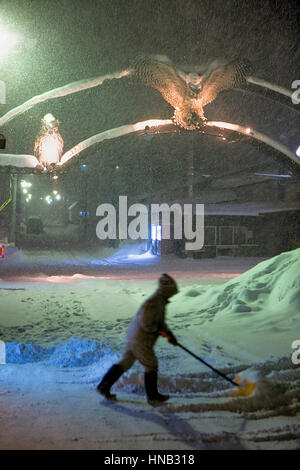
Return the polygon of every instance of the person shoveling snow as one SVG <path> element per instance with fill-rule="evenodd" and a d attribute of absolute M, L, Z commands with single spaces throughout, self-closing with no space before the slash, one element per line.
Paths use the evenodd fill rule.
<path fill-rule="evenodd" d="M 165 322 L 166 308 L 169 298 L 178 293 L 177 285 L 174 279 L 165 272 L 159 279 L 159 286 L 155 293 L 143 303 L 138 312 L 131 323 L 127 332 L 127 345 L 121 361 L 110 368 L 97 387 L 97 391 L 106 398 L 112 400 L 116 400 L 116 395 L 111 394 L 110 390 L 112 386 L 121 376 L 125 372 L 130 369 L 137 359 L 144 366 L 145 370 L 144 382 L 148 403 L 152 405 L 158 404 L 169 399 L 169 395 L 160 394 L 157 387 L 158 373 L 158 361 L 153 348 L 159 336 L 167 338 L 170 343 L 181 348 L 229 382 L 233 385 L 237 387 L 232 396 L 248 396 L 252 394 L 256 387 L 255 382 L 239 377 L 234 381 L 199 357 L 179 343 Z"/>
<path fill-rule="evenodd" d="M 169 275 L 164 273 L 159 279 L 158 288 L 153 295 L 144 302 L 128 328 L 126 349 L 120 362 L 112 366 L 105 375 L 97 388 L 98 392 L 106 398 L 112 400 L 117 397 L 110 392 L 111 387 L 121 376 L 125 372 L 130 369 L 137 359 L 144 366 L 145 370 L 144 382 L 148 403 L 153 405 L 168 400 L 169 396 L 160 394 L 157 387 L 158 373 L 158 361 L 153 348 L 157 340 L 160 335 L 166 337 L 171 344 L 177 345 L 177 341 L 175 337 L 168 327 L 165 320 L 166 312 L 166 307 L 171 297 L 178 293 L 177 285 L 174 279 Z"/>

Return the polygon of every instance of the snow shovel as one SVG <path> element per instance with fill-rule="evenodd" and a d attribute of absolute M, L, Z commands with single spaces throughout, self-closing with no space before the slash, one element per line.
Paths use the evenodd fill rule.
<path fill-rule="evenodd" d="M 231 395 L 234 396 L 248 396 L 252 394 L 255 390 L 256 384 L 246 379 L 242 380 L 242 376 L 238 376 L 233 380 L 212 366 L 200 357 L 196 355 L 184 346 L 177 342 L 176 345 L 183 349 L 189 354 L 208 367 L 233 385 L 239 389 Z M 168 334 L 164 332 L 160 332 L 162 336 L 168 338 Z"/>
<path fill-rule="evenodd" d="M 181 348 L 208 367 L 220 376 L 222 377 L 233 385 L 237 387 L 238 387 L 238 389 L 237 393 L 234 393 L 234 396 L 247 396 L 251 395 L 254 391 L 256 387 L 256 384 L 246 379 L 242 380 L 242 376 L 237 376 L 234 381 L 220 371 L 215 368 L 209 364 L 204 360 L 198 356 L 196 355 L 184 346 L 181 344 L 177 342 L 177 346 Z"/>

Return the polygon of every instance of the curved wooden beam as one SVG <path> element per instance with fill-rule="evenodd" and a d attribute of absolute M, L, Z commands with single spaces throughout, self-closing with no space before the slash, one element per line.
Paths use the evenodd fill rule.
<path fill-rule="evenodd" d="M 106 80 L 118 79 L 130 74 L 132 70 L 126 70 L 124 71 L 118 72 L 111 74 L 105 75 L 92 79 L 86 79 L 74 82 L 55 89 L 51 90 L 40 95 L 34 97 L 24 103 L 9 111 L 4 115 L 0 119 L 0 127 L 6 124 L 17 116 L 23 113 L 31 108 L 37 104 L 53 99 L 61 97 L 95 87 L 99 86 Z"/>
<path fill-rule="evenodd" d="M 147 120 L 135 124 L 127 125 L 105 131 L 95 135 L 81 142 L 68 151 L 62 156 L 59 166 L 63 165 L 73 157 L 94 144 L 99 143 L 103 141 L 113 139 L 125 135 L 136 132 L 144 131 L 148 127 L 159 127 L 165 125 L 173 124 L 173 120 Z"/>
<path fill-rule="evenodd" d="M 138 132 L 146 134 L 169 132 L 193 133 L 194 131 L 186 131 L 180 128 L 171 120 L 147 120 L 131 125 L 127 125 L 112 129 L 93 136 L 78 144 L 64 154 L 59 165 L 63 165 L 77 154 L 89 147 L 104 140 L 111 139 L 126 135 L 131 133 Z M 207 121 L 203 126 L 196 131 L 203 133 L 205 134 L 205 127 L 216 127 L 220 129 L 228 129 L 239 133 L 257 140 L 272 148 L 292 160 L 295 165 L 300 166 L 300 158 L 287 147 L 264 134 L 249 127 L 240 126 L 239 124 L 219 121 Z"/>
<path fill-rule="evenodd" d="M 242 126 L 238 124 L 221 121 L 207 121 L 200 127 L 194 131 L 187 131 L 178 127 L 171 119 L 166 120 L 150 120 L 139 122 L 135 124 L 125 125 L 102 132 L 91 137 L 77 144 L 63 155 L 61 160 L 57 166 L 62 167 L 75 156 L 91 146 L 106 140 L 113 139 L 133 133 L 139 133 L 145 135 L 150 134 L 156 134 L 168 132 L 173 133 L 190 133 L 199 132 L 205 134 L 208 127 L 231 130 L 249 137 L 261 142 L 271 148 L 282 154 L 299 167 L 300 165 L 300 158 L 287 147 L 262 133 L 251 128 Z M 28 164 L 24 166 L 36 167 L 38 163 L 37 159 L 33 156 L 22 156 L 14 155 L 0 154 L 0 165 L 8 165 L 23 166 L 20 164 L 22 160 Z"/>
<path fill-rule="evenodd" d="M 269 89 L 276 92 L 277 93 L 284 95 L 292 99 L 292 97 L 293 91 L 289 90 L 285 88 L 256 77 L 249 76 L 248 78 L 247 76 L 247 82 L 261 87 Z"/>
<path fill-rule="evenodd" d="M 264 134 L 249 127 L 240 126 L 240 125 L 227 122 L 217 121 L 209 121 L 205 124 L 213 127 L 217 127 L 221 129 L 229 129 L 240 133 L 253 138 L 264 143 L 265 144 L 286 156 L 300 167 L 300 158 L 294 153 L 282 144 L 269 137 Z"/>

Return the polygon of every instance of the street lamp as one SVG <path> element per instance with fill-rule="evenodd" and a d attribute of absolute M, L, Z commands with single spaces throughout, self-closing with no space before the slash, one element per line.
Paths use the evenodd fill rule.
<path fill-rule="evenodd" d="M 5 30 L 1 27 L 0 28 L 0 60 L 4 58 L 9 52 L 12 49 L 17 45 L 21 43 L 22 39 L 21 36 L 11 33 Z"/>

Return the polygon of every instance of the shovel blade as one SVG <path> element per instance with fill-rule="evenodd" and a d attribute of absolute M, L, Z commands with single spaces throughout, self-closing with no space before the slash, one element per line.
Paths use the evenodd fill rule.
<path fill-rule="evenodd" d="M 253 394 L 256 388 L 256 383 L 251 381 L 247 379 L 242 379 L 242 377 L 238 375 L 235 379 L 235 381 L 238 385 L 239 386 L 235 389 L 231 391 L 230 396 L 236 397 L 243 396 L 249 396 Z"/>

